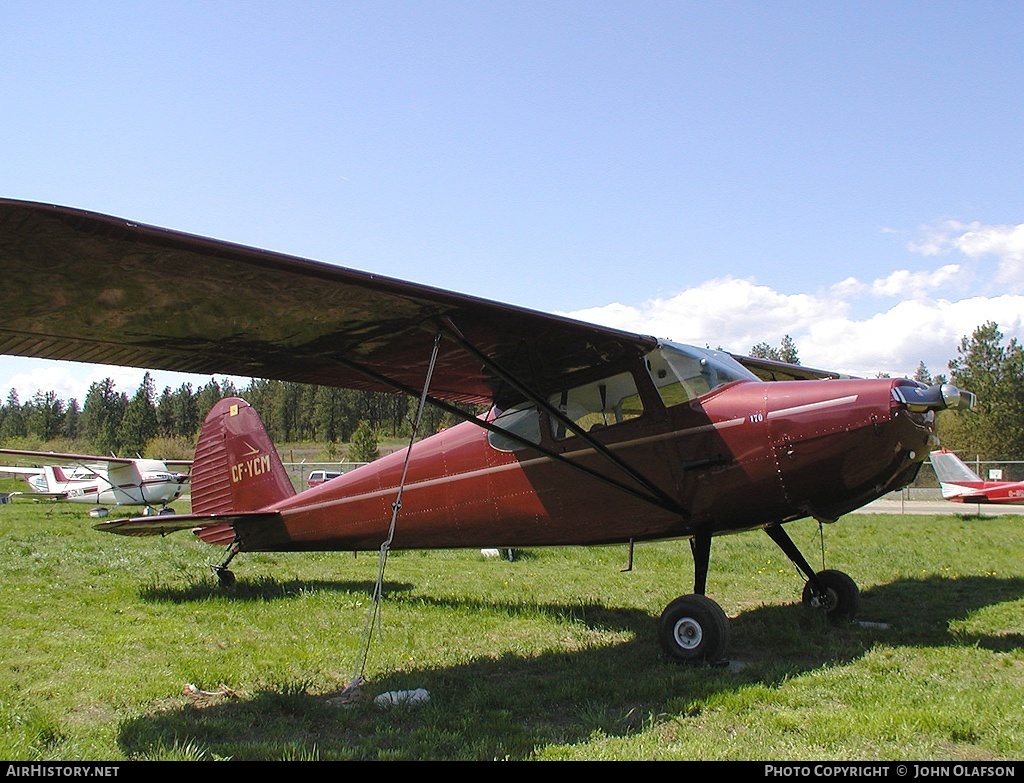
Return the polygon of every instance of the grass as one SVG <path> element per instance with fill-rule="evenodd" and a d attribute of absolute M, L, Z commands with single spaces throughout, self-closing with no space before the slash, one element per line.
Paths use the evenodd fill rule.
<path fill-rule="evenodd" d="M 181 532 L 164 538 L 133 539 L 96 533 L 84 507 L 23 501 L 0 506 L 3 647 L 0 651 L 0 758 L 12 760 L 323 760 L 634 759 L 1015 760 L 1024 758 L 1024 517 L 854 516 L 825 529 L 826 565 L 851 573 L 862 589 L 862 623 L 836 629 L 798 604 L 803 580 L 763 533 L 715 539 L 708 592 L 732 617 L 731 667 L 683 666 L 662 657 L 654 633 L 657 616 L 670 599 L 691 589 L 692 566 L 685 541 L 638 545 L 630 572 L 624 547 L 526 550 L 514 562 L 483 558 L 478 550 L 390 553 L 380 620 L 361 667 L 360 651 L 379 563 L 376 553 L 246 554 L 232 564 L 239 581 L 232 590 L 219 589 L 208 568 L 222 553 Z M 427 704 L 381 708 L 372 699 L 380 693 L 419 688 L 429 691 Z M 822 561 L 817 525 L 803 521 L 788 528 L 811 562 Z M 346 689 L 361 670 L 364 680 L 352 699 Z"/>

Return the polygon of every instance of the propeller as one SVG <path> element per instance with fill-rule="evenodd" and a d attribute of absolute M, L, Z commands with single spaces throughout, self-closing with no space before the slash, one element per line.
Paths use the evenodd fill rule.
<path fill-rule="evenodd" d="M 951 384 L 945 383 L 928 386 L 920 385 L 912 386 L 908 385 L 894 387 L 892 391 L 895 398 L 900 402 L 906 405 L 909 410 L 916 412 L 923 412 L 931 410 L 967 410 L 973 408 L 976 402 L 976 397 L 973 393 L 959 389 Z"/>

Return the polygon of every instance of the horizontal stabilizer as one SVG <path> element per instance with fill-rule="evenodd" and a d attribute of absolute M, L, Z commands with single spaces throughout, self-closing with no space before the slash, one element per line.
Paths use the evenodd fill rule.
<path fill-rule="evenodd" d="M 190 514 L 168 514 L 109 520 L 93 525 L 95 530 L 121 535 L 138 537 L 151 536 L 162 536 L 181 530 L 192 530 L 198 533 L 204 529 L 221 526 L 228 527 L 241 526 L 259 528 L 261 523 L 279 523 L 280 515 L 275 513 L 252 512 L 214 515 Z"/>
<path fill-rule="evenodd" d="M 34 491 L 27 493 L 16 491 L 9 493 L 9 497 L 12 499 L 19 497 L 25 497 L 37 500 L 44 498 L 48 498 L 56 500 L 66 500 L 68 496 L 66 492 L 38 492 Z"/>

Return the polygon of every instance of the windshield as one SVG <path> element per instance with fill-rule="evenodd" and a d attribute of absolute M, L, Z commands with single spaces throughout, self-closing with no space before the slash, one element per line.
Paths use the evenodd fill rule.
<path fill-rule="evenodd" d="M 672 343 L 663 343 L 647 356 L 647 365 L 652 378 L 667 407 L 694 399 L 720 386 L 739 380 L 760 380 L 725 352 Z"/>

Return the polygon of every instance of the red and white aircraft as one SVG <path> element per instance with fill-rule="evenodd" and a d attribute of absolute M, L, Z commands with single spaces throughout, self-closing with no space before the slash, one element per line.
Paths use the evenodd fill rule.
<path fill-rule="evenodd" d="M 963 503 L 998 504 L 1024 504 L 1024 481 L 984 480 L 953 452 L 944 448 L 930 453 L 930 460 L 940 484 L 943 498 L 952 502 Z"/>
<path fill-rule="evenodd" d="M 907 379 L 859 379 L 683 345 L 367 273 L 62 207 L 0 199 L 0 353 L 208 374 L 213 373 L 404 393 L 465 419 L 464 423 L 318 486 L 296 494 L 255 411 L 243 399 L 222 400 L 207 415 L 197 446 L 191 484 L 192 514 L 106 521 L 98 529 L 125 535 L 157 535 L 185 529 L 228 551 L 216 571 L 225 585 L 235 580 L 227 566 L 238 553 L 265 551 L 337 551 L 439 548 L 502 548 L 619 544 L 664 539 L 688 539 L 694 564 L 692 592 L 670 602 L 657 622 L 660 642 L 667 655 L 681 661 L 719 660 L 727 646 L 730 625 L 722 608 L 705 594 L 713 538 L 762 529 L 806 577 L 802 601 L 840 621 L 856 616 L 860 593 L 852 578 L 835 569 L 814 570 L 785 531 L 786 523 L 807 517 L 827 523 L 913 481 L 928 453 L 937 447 L 936 412 L 973 405 L 973 395 L 946 384 L 929 386 Z M 477 416 L 455 402 L 484 405 L 488 412 Z"/>
<path fill-rule="evenodd" d="M 107 506 L 144 506 L 148 512 L 174 513 L 168 504 L 179 498 L 188 486 L 191 460 L 168 461 L 139 458 L 135 459 L 9 449 L 0 449 L 0 455 L 8 455 L 26 463 L 22 466 L 0 466 L 0 473 L 25 476 L 34 496 L 51 498 L 55 500 L 93 504 L 93 515 L 105 515 Z M 184 471 L 173 471 L 170 466 L 184 468 Z"/>

